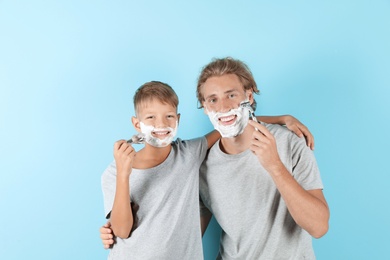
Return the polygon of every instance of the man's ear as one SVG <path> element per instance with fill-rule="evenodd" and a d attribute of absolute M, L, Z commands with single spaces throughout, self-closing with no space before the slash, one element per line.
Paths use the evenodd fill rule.
<path fill-rule="evenodd" d="M 203 111 L 207 116 L 208 114 L 208 112 L 205 105 L 205 102 L 202 102 L 202 107 Z"/>
<path fill-rule="evenodd" d="M 180 122 L 180 112 L 179 114 L 178 112 L 177 117 L 178 125 Z"/>
<path fill-rule="evenodd" d="M 251 88 L 250 90 L 246 90 L 246 94 L 251 105 L 253 104 L 254 100 L 253 92 Z"/>
<path fill-rule="evenodd" d="M 140 124 L 140 120 L 136 117 L 132 116 L 131 120 L 133 125 L 137 132 L 141 132 Z"/>

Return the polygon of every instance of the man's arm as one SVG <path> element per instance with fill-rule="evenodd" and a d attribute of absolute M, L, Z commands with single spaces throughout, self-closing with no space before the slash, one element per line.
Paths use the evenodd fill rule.
<path fill-rule="evenodd" d="M 114 236 L 112 231 L 110 227 L 111 227 L 111 223 L 109 222 L 108 222 L 99 229 L 100 233 L 100 237 L 102 240 L 103 245 L 105 249 L 108 249 L 112 247 L 114 243 Z"/>
<path fill-rule="evenodd" d="M 295 222 L 304 229 L 311 235 L 316 238 L 323 236 L 328 230 L 328 225 L 330 214 L 327 203 L 321 190 L 307 190 L 303 189 L 286 168 L 279 157 L 274 136 L 269 132 L 267 128 L 260 124 L 250 120 L 251 125 L 260 131 L 254 131 L 253 135 L 252 144 L 250 148 L 256 155 L 261 164 L 265 168 L 272 178 L 285 202 L 288 209 Z"/>
<path fill-rule="evenodd" d="M 294 117 L 290 115 L 282 115 L 280 116 L 257 116 L 256 118 L 260 121 L 267 123 L 272 124 L 286 125 L 287 128 L 293 132 L 299 137 L 305 137 L 306 139 L 306 144 L 312 149 L 310 150 L 314 150 L 314 138 L 308 128 L 297 119 Z"/>

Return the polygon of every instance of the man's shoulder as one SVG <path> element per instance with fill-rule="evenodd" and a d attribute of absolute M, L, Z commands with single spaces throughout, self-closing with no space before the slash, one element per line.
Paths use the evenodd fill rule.
<path fill-rule="evenodd" d="M 297 141 L 302 138 L 300 138 L 294 133 L 285 126 L 286 125 L 272 124 L 263 123 L 261 124 L 265 125 L 270 132 L 276 139 L 283 138 L 289 139 L 289 140 L 293 141 Z"/>
<path fill-rule="evenodd" d="M 285 126 L 276 124 L 264 124 L 273 136 L 278 144 L 285 143 L 283 144 L 288 144 L 289 147 L 297 147 L 295 148 L 302 147 L 299 149 L 302 149 L 307 146 L 306 144 L 306 140 L 307 139 L 298 137 L 295 133 L 290 130 Z"/>

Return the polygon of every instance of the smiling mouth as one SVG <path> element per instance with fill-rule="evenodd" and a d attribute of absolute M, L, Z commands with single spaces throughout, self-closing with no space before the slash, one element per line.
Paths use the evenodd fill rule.
<path fill-rule="evenodd" d="M 172 132 L 170 131 L 153 131 L 152 134 L 156 137 L 162 138 L 167 136 Z"/>
<path fill-rule="evenodd" d="M 226 125 L 230 125 L 234 123 L 237 117 L 236 115 L 229 115 L 231 116 L 227 116 L 218 118 L 218 121 L 221 123 L 219 124 Z"/>

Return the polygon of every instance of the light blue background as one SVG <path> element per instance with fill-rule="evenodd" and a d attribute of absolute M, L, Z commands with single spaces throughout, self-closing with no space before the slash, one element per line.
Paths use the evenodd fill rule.
<path fill-rule="evenodd" d="M 133 114 L 132 97 L 136 88 L 146 81 L 158 80 L 170 83 L 179 94 L 181 119 L 179 137 L 186 138 L 200 136 L 212 128 L 208 119 L 197 107 L 195 92 L 196 79 L 201 68 L 214 57 L 232 56 L 246 62 L 252 70 L 262 93 L 257 99 L 259 104 L 257 114 L 292 114 L 308 126 L 315 136 L 317 157 L 325 187 L 324 191 L 331 210 L 330 230 L 325 237 L 313 242 L 318 259 L 387 259 L 390 227 L 388 148 L 390 80 L 390 1 L 142 1 L 13 1 L 1 0 L 0 5 L 0 209 L 0 259 L 106 259 L 107 253 L 101 246 L 98 229 L 104 222 L 100 175 L 112 159 L 112 145 L 115 140 L 128 137 L 134 132 L 129 120 Z M 214 222 L 204 239 L 206 260 L 214 258 L 217 249 L 219 231 Z"/>

